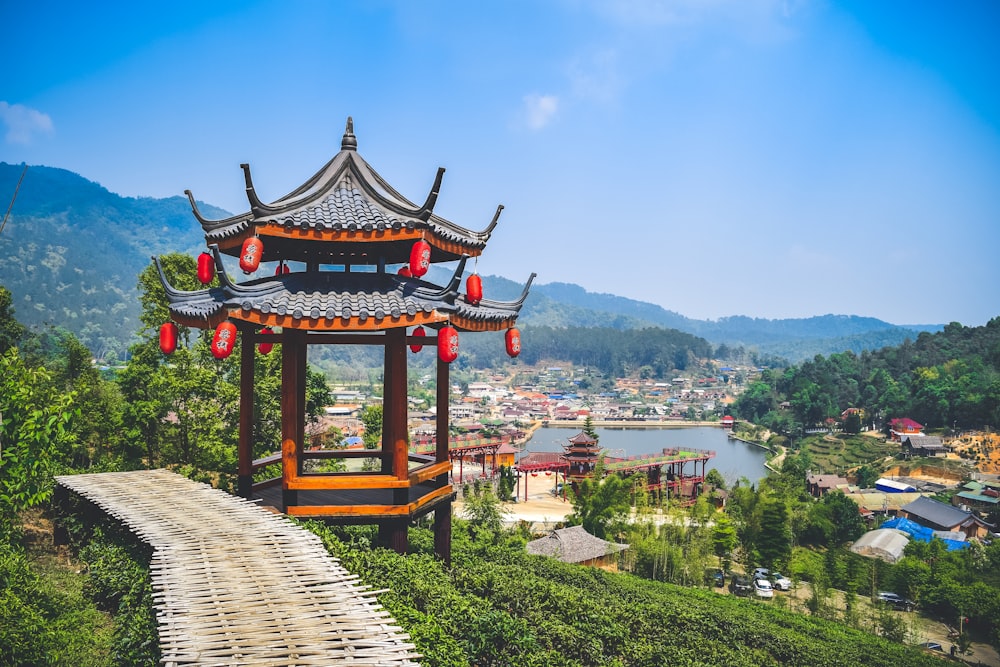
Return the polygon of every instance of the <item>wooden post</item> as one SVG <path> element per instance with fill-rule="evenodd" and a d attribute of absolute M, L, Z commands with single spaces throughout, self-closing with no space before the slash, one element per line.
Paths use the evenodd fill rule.
<path fill-rule="evenodd" d="M 434 551 L 436 556 L 443 561 L 446 567 L 450 567 L 451 563 L 451 526 L 452 504 L 450 500 L 435 509 L 434 514 L 434 522 L 433 526 L 434 534 Z"/>
<path fill-rule="evenodd" d="M 395 328 L 385 332 L 383 406 L 382 455 L 381 468 L 382 473 L 403 481 L 408 478 L 408 427 L 406 336 L 406 328 Z M 399 553 L 408 552 L 408 521 L 393 519 L 379 521 L 379 542 Z M 409 488 L 392 490 L 392 505 L 405 506 L 409 504 Z"/>
<path fill-rule="evenodd" d="M 304 357 L 304 352 L 300 353 L 300 348 L 304 351 L 305 343 L 300 332 L 290 330 L 285 332 L 282 347 L 282 379 L 281 412 L 282 434 L 282 499 L 283 511 L 298 504 L 298 492 L 288 488 L 289 482 L 298 477 L 301 467 L 299 438 L 302 429 L 298 423 L 300 414 L 299 395 L 299 356 Z"/>
<path fill-rule="evenodd" d="M 435 458 L 436 462 L 451 461 L 449 450 L 449 411 L 450 389 L 450 365 L 438 359 L 437 363 L 436 420 L 436 447 Z M 435 555 L 450 567 L 451 561 L 451 526 L 452 504 L 449 500 L 434 511 L 434 545 Z M 450 473 L 445 473 L 438 478 L 438 483 L 442 486 L 448 485 Z"/>
<path fill-rule="evenodd" d="M 254 368 L 255 334 L 249 331 L 244 331 L 241 341 L 240 376 L 239 428 L 238 443 L 238 475 L 237 492 L 239 496 L 248 499 L 252 498 L 253 468 L 253 446 Z"/>
<path fill-rule="evenodd" d="M 386 354 L 386 379 L 391 378 L 391 385 L 386 386 L 384 406 L 384 423 L 391 426 L 389 433 L 383 432 L 383 448 L 391 447 L 391 472 L 399 480 L 408 479 L 408 424 L 407 377 L 405 331 L 404 327 L 387 331 Z"/>

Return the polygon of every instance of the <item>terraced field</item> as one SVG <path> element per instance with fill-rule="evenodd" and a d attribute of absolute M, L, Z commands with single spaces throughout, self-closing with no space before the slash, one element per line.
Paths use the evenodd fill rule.
<path fill-rule="evenodd" d="M 809 437 L 804 440 L 802 446 L 812 457 L 815 469 L 824 473 L 838 473 L 862 464 L 876 462 L 899 452 L 899 444 L 888 442 L 884 439 L 863 435 L 825 434 Z"/>

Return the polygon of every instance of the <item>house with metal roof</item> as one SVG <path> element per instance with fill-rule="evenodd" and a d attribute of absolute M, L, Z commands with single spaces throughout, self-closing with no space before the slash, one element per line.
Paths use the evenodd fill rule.
<path fill-rule="evenodd" d="M 1000 483 L 992 482 L 982 482 L 973 480 L 968 482 L 962 486 L 962 490 L 952 498 L 952 503 L 956 505 L 963 504 L 983 509 L 997 507 L 1000 503 Z"/>
<path fill-rule="evenodd" d="M 909 418 L 895 418 L 890 421 L 890 435 L 893 440 L 900 442 L 903 435 L 907 435 L 922 434 L 923 425 Z"/>
<path fill-rule="evenodd" d="M 935 436 L 917 435 L 906 434 L 901 436 L 901 441 L 902 451 L 905 457 L 909 458 L 914 457 L 933 457 L 946 456 L 948 449 L 939 437 Z"/>
<path fill-rule="evenodd" d="M 956 531 L 964 533 L 968 537 L 982 537 L 987 535 L 990 531 L 991 526 L 971 513 L 922 495 L 901 508 L 901 516 L 927 527 L 937 531 Z"/>
<path fill-rule="evenodd" d="M 849 481 L 844 477 L 833 474 L 810 474 L 807 478 L 807 489 L 810 494 L 815 497 L 820 497 L 833 490 L 839 489 L 846 492 L 849 486 Z"/>

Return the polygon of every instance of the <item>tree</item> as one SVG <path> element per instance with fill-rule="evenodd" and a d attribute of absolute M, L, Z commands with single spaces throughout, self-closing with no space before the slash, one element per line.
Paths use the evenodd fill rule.
<path fill-rule="evenodd" d="M 58 471 L 61 454 L 71 448 L 73 437 L 69 427 L 74 414 L 72 393 L 61 393 L 53 386 L 50 373 L 43 368 L 28 368 L 19 356 L 15 347 L 0 355 L 0 533 L 8 533 L 13 527 L 12 521 L 20 511 L 44 502 L 52 492 L 52 476 Z"/>
<path fill-rule="evenodd" d="M 0 285 L 0 355 L 16 345 L 25 333 L 25 327 L 16 320 L 14 316 L 13 301 L 11 292 L 4 287 Z"/>
<path fill-rule="evenodd" d="M 865 464 L 856 469 L 855 473 L 856 479 L 856 484 L 863 489 L 869 489 L 874 487 L 875 483 L 880 476 L 878 471 L 870 464 Z"/>
<path fill-rule="evenodd" d="M 361 420 L 364 427 L 364 431 L 362 437 L 363 442 L 366 449 L 377 449 L 381 442 L 383 423 L 383 405 L 369 405 L 364 408 L 361 413 Z"/>
<path fill-rule="evenodd" d="M 865 526 L 857 504 L 840 490 L 835 490 L 825 494 L 818 504 L 827 508 L 829 517 L 833 527 L 832 542 L 834 543 L 828 546 L 839 546 L 855 540 L 865 532 Z"/>
<path fill-rule="evenodd" d="M 624 478 L 614 474 L 603 477 L 603 459 L 601 459 L 595 469 L 593 477 L 583 479 L 570 488 L 570 495 L 573 511 L 567 518 L 568 525 L 582 525 L 586 531 L 598 537 L 604 538 L 621 528 L 631 509 L 630 498 L 631 486 Z"/>
<path fill-rule="evenodd" d="M 756 545 L 763 565 L 773 569 L 786 563 L 791 554 L 791 542 L 790 513 L 785 500 L 783 498 L 768 494 L 763 497 L 759 503 L 760 519 L 760 526 Z"/>
<path fill-rule="evenodd" d="M 845 419 L 843 428 L 845 433 L 850 434 L 856 434 L 860 433 L 861 427 L 861 419 L 860 414 L 856 411 L 851 411 Z"/>
<path fill-rule="evenodd" d="M 600 439 L 593 425 L 592 417 L 588 414 L 584 421 L 583 432 L 589 437 L 595 440 Z"/>
<path fill-rule="evenodd" d="M 727 515 L 720 513 L 715 520 L 715 524 L 712 531 L 712 539 L 714 554 L 719 557 L 722 568 L 725 572 L 729 570 L 733 551 L 738 543 L 738 538 L 736 529 L 731 520 Z"/>
<path fill-rule="evenodd" d="M 726 489 L 726 482 L 722 475 L 716 468 L 712 468 L 707 472 L 705 479 L 705 483 L 719 489 Z"/>
<path fill-rule="evenodd" d="M 476 484 L 473 488 L 473 492 L 464 496 L 464 515 L 470 522 L 473 535 L 476 540 L 481 536 L 495 535 L 502 530 L 505 517 L 508 512 L 489 486 Z"/>

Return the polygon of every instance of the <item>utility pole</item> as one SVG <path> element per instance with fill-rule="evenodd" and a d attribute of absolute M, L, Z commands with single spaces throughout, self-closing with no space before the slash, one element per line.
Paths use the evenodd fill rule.
<path fill-rule="evenodd" d="M 25 163 L 10 203 L 3 219 L 2 223 L 0 223 L 0 234 L 3 231 L 17 196 L 20 187 L 27 170 L 27 166 Z"/>

